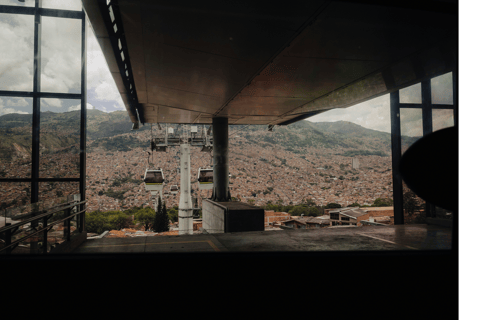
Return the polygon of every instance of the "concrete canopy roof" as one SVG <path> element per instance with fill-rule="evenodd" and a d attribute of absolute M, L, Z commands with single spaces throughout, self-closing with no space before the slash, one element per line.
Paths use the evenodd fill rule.
<path fill-rule="evenodd" d="M 149 0 L 83 0 L 84 7 L 133 123 L 139 119 L 141 123 L 211 123 L 213 117 L 229 117 L 229 124 L 287 124 L 335 108 L 344 108 L 411 85 L 425 79 L 452 71 L 458 49 L 458 1 L 342 1 L 298 0 L 285 6 L 259 1 L 191 1 L 186 2 Z"/>

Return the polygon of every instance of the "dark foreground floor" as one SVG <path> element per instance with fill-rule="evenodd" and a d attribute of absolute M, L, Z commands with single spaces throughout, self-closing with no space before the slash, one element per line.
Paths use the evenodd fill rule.
<path fill-rule="evenodd" d="M 72 290 L 78 286 L 88 291 L 88 295 L 97 292 L 102 296 L 97 298 L 103 304 L 107 299 L 104 291 L 114 284 L 120 286 L 109 297 L 116 296 L 118 301 L 126 300 L 121 306 L 116 304 L 112 308 L 130 307 L 129 297 L 136 295 L 143 298 L 152 294 L 158 300 L 161 293 L 170 294 L 172 289 L 181 289 L 198 311 L 196 303 L 203 307 L 220 298 L 226 298 L 241 303 L 241 310 L 251 311 L 250 303 L 257 300 L 264 306 L 267 297 L 274 298 L 276 303 L 271 305 L 279 310 L 288 309 L 286 302 L 303 303 L 307 298 L 316 303 L 308 306 L 323 307 L 322 312 L 333 311 L 340 313 L 353 309 L 357 317 L 387 319 L 455 319 L 458 311 L 458 251 L 452 245 L 452 228 L 432 225 L 399 225 L 395 226 L 373 226 L 307 230 L 292 230 L 175 236 L 156 236 L 129 238 L 112 238 L 87 240 L 70 254 L 52 254 L 45 256 L 13 255 L 0 261 L 6 279 L 31 274 L 49 281 L 60 280 Z M 144 284 L 149 290 L 136 291 L 139 284 Z M 238 300 L 231 299 L 236 292 Z M 352 309 L 352 303 L 358 306 Z"/>
<path fill-rule="evenodd" d="M 175 236 L 158 236 L 127 238 L 109 238 L 88 240 L 75 250 L 72 254 L 97 254 L 114 253 L 118 254 L 139 253 L 203 253 L 226 252 L 305 252 L 346 251 L 375 251 L 426 250 L 451 249 L 452 234 L 450 228 L 431 225 L 397 225 L 395 226 L 366 226 L 360 227 L 330 228 L 307 230 L 302 229 L 273 231 L 191 235 Z"/>

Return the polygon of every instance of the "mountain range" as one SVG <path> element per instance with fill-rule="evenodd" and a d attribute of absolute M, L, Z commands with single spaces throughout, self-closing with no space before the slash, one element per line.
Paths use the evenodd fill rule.
<path fill-rule="evenodd" d="M 240 136 L 245 137 L 249 143 L 264 145 L 274 145 L 291 152 L 301 154 L 308 148 L 312 147 L 321 148 L 326 152 L 344 156 L 369 155 L 389 156 L 391 151 L 390 134 L 365 128 L 359 125 L 347 121 L 329 122 L 319 122 L 315 123 L 304 120 L 285 126 L 278 126 L 274 128 L 273 132 L 269 132 L 266 125 L 230 125 L 229 132 L 231 137 Z M 119 111 L 108 113 L 90 108 L 87 112 L 87 139 L 90 149 L 99 147 L 109 150 L 127 151 L 135 147 L 148 147 L 148 141 L 143 141 L 136 136 L 137 132 L 150 130 L 150 124 L 142 125 L 139 130 L 131 131 L 132 124 L 126 111 Z M 43 112 L 40 117 L 41 121 L 40 147 L 42 154 L 60 152 L 77 152 L 79 148 L 80 111 L 72 111 L 64 113 Z M 31 153 L 31 134 L 32 114 L 7 114 L 0 117 L 0 159 L 11 160 L 19 156 L 25 157 L 27 153 Z M 402 137 L 402 144 L 405 149 L 420 137 Z"/>

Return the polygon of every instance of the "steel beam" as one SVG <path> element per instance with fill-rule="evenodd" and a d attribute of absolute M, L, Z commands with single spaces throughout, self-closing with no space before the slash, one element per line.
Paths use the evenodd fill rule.
<path fill-rule="evenodd" d="M 121 76 L 128 102 L 128 106 L 125 106 L 130 109 L 130 113 L 134 115 L 136 114 L 139 121 L 144 125 L 145 121 L 143 109 L 139 107 L 135 83 L 129 53 L 119 6 L 117 0 L 112 0 L 108 2 L 104 1 L 98 0 L 98 5 L 109 36 L 111 46 L 114 53 L 117 65 L 120 71 Z M 115 32 L 114 26 L 116 26 L 116 30 Z M 112 16 L 115 19 L 112 21 Z"/>
<path fill-rule="evenodd" d="M 399 171 L 401 155 L 401 143 L 400 120 L 400 114 L 399 91 L 390 93 L 390 104 L 391 126 L 391 135 L 392 157 L 392 169 L 393 189 L 394 211 L 394 225 L 404 224 L 403 201 L 403 187 L 402 178 Z"/>
<path fill-rule="evenodd" d="M 42 0 L 35 0 L 35 14 L 34 37 L 34 54 L 33 87 L 34 99 L 33 97 L 32 141 L 32 150 L 31 191 L 31 203 L 35 203 L 38 202 L 38 195 L 39 187 L 38 183 L 39 173 L 39 160 L 40 154 L 39 150 L 40 130 L 40 97 L 36 94 L 41 91 L 41 49 L 42 17 L 39 13 L 42 4 Z"/>
<path fill-rule="evenodd" d="M 211 200 L 216 201 L 230 201 L 231 199 L 229 188 L 229 169 L 228 146 L 228 118 L 212 118 L 213 134 L 213 175 L 214 173 L 212 197 Z"/>
<path fill-rule="evenodd" d="M 86 33 L 85 29 L 86 23 L 86 18 L 85 13 L 86 12 L 82 11 L 82 49 L 81 82 L 81 108 L 80 131 L 80 160 L 79 158 L 80 166 L 80 187 L 81 202 L 86 200 L 86 134 L 87 113 L 86 78 L 87 67 L 86 62 L 87 57 L 86 50 Z M 80 225 L 78 226 L 79 232 L 84 232 L 85 213 L 80 214 Z M 85 210 L 85 204 L 81 204 L 80 210 Z"/>
<path fill-rule="evenodd" d="M 421 109 L 423 108 L 423 104 L 407 103 L 400 103 L 400 108 L 414 108 Z M 432 110 L 433 109 L 454 109 L 454 105 L 438 104 L 430 104 Z"/>

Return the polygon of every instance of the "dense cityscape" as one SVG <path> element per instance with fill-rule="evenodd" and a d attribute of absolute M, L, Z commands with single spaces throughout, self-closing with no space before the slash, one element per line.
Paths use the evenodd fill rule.
<path fill-rule="evenodd" d="M 389 146 L 376 138 L 371 146 L 377 152 L 358 153 L 348 157 L 346 152 L 352 153 L 352 146 L 340 141 L 340 146 L 330 147 L 315 142 L 301 146 L 292 146 L 292 138 L 302 132 L 290 127 L 283 128 L 278 132 L 269 132 L 253 127 L 231 129 L 229 140 L 230 148 L 229 152 L 230 190 L 233 199 L 259 206 L 279 202 L 296 205 L 309 199 L 319 206 L 334 202 L 344 206 L 354 203 L 370 206 L 376 198 L 392 198 L 391 161 L 389 154 Z M 142 179 L 150 160 L 149 169 L 162 168 L 165 178 L 163 197 L 168 207 L 178 205 L 179 195 L 170 193 L 171 186 L 180 186 L 179 161 L 179 147 L 168 147 L 166 152 L 156 152 L 148 159 L 149 142 L 152 137 L 150 130 L 140 130 L 87 140 L 87 183 L 86 194 L 89 210 L 124 210 L 138 206 L 153 206 L 151 194 L 146 191 Z M 41 146 L 40 177 L 79 178 L 78 144 L 74 139 L 53 146 Z M 14 143 L 11 158 L 0 159 L 0 173 L 5 177 L 28 177 L 31 167 L 29 149 L 18 143 Z M 197 181 L 198 169 L 211 166 L 211 152 L 200 152 L 200 147 L 191 147 L 191 177 L 193 196 L 199 199 L 210 197 L 211 190 L 198 190 Z M 40 182 L 42 201 L 52 201 L 76 192 L 79 183 L 64 182 Z M 1 190 L 2 201 L 6 207 L 29 203 L 29 183 L 14 183 Z M 352 159 L 357 159 L 359 163 L 358 170 L 352 167 Z M 63 135 L 62 131 L 49 130 L 59 137 Z M 22 128 L 15 128 L 14 134 L 18 135 Z M 360 140 L 353 143 L 364 144 Z M 153 134 L 158 134 L 155 127 Z"/>

